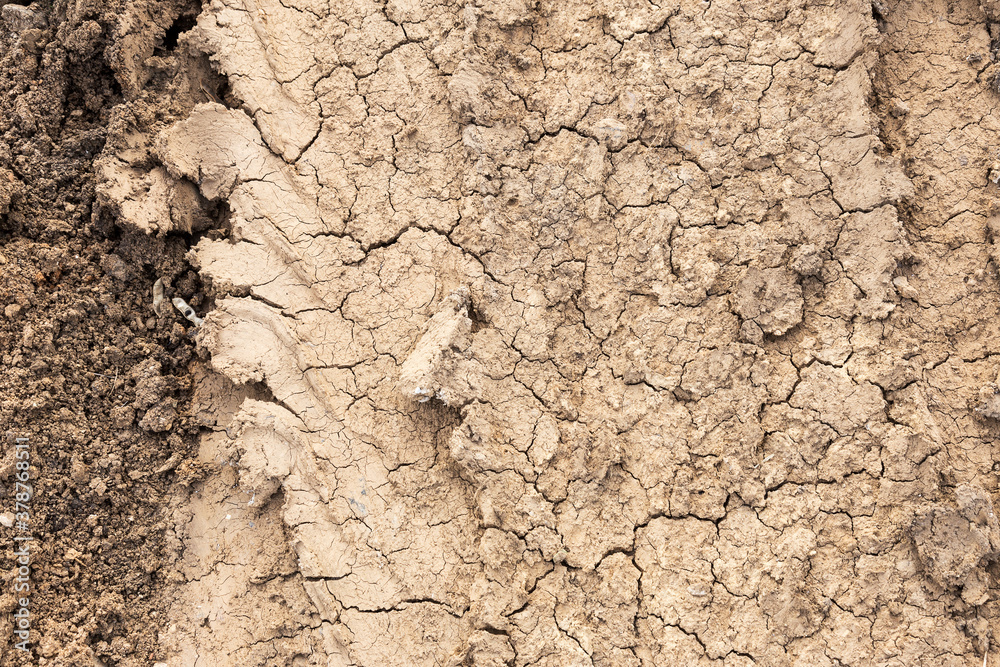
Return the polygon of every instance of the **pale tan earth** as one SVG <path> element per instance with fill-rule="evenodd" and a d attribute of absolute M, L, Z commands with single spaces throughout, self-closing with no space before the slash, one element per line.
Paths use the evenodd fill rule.
<path fill-rule="evenodd" d="M 1000 289 L 998 283 L 1000 124 L 993 36 L 1000 38 L 1000 3 L 971 0 L 715 0 L 700 2 L 480 0 L 466 4 L 418 1 L 210 0 L 173 55 L 147 62 L 142 29 L 121 44 L 126 99 L 100 164 L 99 196 L 127 230 L 194 235 L 189 260 L 212 289 L 196 339 L 206 364 L 195 379 L 194 415 L 203 426 L 197 475 L 168 504 L 170 605 L 159 635 L 161 658 L 170 667 L 215 665 L 832 666 L 1000 665 L 1000 529 L 994 509 L 1000 471 Z M 226 233 L 210 233 L 209 201 L 231 211 Z M 135 93 L 156 76 L 167 82 L 160 97 Z"/>

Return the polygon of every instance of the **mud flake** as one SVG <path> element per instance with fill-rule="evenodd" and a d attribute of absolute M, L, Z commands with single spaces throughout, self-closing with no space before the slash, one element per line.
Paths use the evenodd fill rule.
<path fill-rule="evenodd" d="M 983 490 L 963 484 L 956 489 L 957 507 L 942 505 L 929 507 L 917 513 L 912 530 L 913 538 L 926 575 L 943 587 L 952 589 L 962 587 L 969 589 L 962 594 L 973 604 L 980 604 L 986 600 L 985 563 L 1000 556 L 1000 528 L 991 499 Z"/>
<path fill-rule="evenodd" d="M 446 405 L 459 407 L 473 397 L 468 375 L 470 365 L 465 363 L 462 353 L 469 349 L 472 323 L 468 316 L 468 291 L 454 292 L 445 300 L 438 313 L 431 318 L 424 333 L 402 366 L 398 385 L 400 393 L 405 397 L 424 402 L 433 398 L 442 401 Z"/>
<path fill-rule="evenodd" d="M 788 402 L 793 407 L 815 411 L 819 420 L 835 429 L 839 434 L 847 434 L 874 421 L 884 421 L 886 405 L 881 391 L 876 385 L 866 382 L 856 383 L 844 368 L 835 368 L 816 362 L 801 372 L 801 381 Z"/>
<path fill-rule="evenodd" d="M 734 297 L 736 311 L 742 318 L 755 322 L 764 332 L 780 336 L 802 321 L 804 304 L 802 288 L 792 273 L 783 268 L 759 269 L 750 267 L 737 287 Z"/>
<path fill-rule="evenodd" d="M 912 255 L 895 207 L 884 206 L 870 213 L 853 213 L 848 215 L 834 252 L 849 277 L 865 293 L 859 307 L 862 316 L 873 319 L 883 319 L 896 307 L 894 302 L 895 292 L 891 278 L 902 262 Z"/>

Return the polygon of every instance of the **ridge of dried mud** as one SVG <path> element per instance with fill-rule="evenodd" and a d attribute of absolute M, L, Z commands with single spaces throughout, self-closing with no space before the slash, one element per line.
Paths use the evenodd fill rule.
<path fill-rule="evenodd" d="M 998 492 L 998 256 L 996 83 L 1000 9 L 993 1 L 703 2 L 480 2 L 473 4 L 213 0 L 166 51 L 156 40 L 191 23 L 191 6 L 136 5 L 119 20 L 106 54 L 122 90 L 106 120 L 108 141 L 94 168 L 98 220 L 114 220 L 135 243 L 192 242 L 188 258 L 207 288 L 194 305 L 207 314 L 198 341 L 189 417 L 201 427 L 198 460 L 165 502 L 164 564 L 157 573 L 163 604 L 156 657 L 171 665 L 959 665 L 1000 663 L 996 631 L 1000 530 L 992 501 Z M 189 296 L 199 284 L 172 280 L 169 292 Z"/>

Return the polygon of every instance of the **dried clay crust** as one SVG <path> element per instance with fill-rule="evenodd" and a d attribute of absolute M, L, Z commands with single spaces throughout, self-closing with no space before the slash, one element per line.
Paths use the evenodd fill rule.
<path fill-rule="evenodd" d="M 976 1 L 866 1 L 479 2 L 462 6 L 421 1 L 211 0 L 185 39 L 227 77 L 240 109 L 207 101 L 157 137 L 154 183 L 190 184 L 231 210 L 229 239 L 203 237 L 189 256 L 218 297 L 197 336 L 217 375 L 201 384 L 206 418 L 203 458 L 223 465 L 176 514 L 179 592 L 163 642 L 174 665 L 643 665 L 970 665 L 996 644 L 997 457 L 998 288 L 991 257 L 991 190 L 983 166 L 996 141 L 995 95 L 967 51 L 989 51 L 988 15 Z"/>

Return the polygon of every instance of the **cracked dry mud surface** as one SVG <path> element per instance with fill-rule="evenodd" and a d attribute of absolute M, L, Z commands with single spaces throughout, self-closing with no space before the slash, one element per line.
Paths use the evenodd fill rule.
<path fill-rule="evenodd" d="M 181 41 L 227 79 L 229 99 L 204 102 L 147 140 L 169 200 L 190 183 L 230 211 L 228 236 L 199 239 L 189 256 L 216 299 L 197 340 L 213 370 L 195 399 L 206 418 L 201 455 L 220 469 L 174 510 L 180 578 L 162 643 L 173 664 L 516 665 L 966 665 L 993 644 L 1000 528 L 994 515 L 997 362 L 996 187 L 988 181 L 996 134 L 990 32 L 998 8 L 970 2 L 865 2 L 493 3 L 475 5 L 211 1 Z"/>
<path fill-rule="evenodd" d="M 94 172 L 99 210 L 135 238 L 187 240 L 198 280 L 168 285 L 168 296 L 198 294 L 197 358 L 187 363 L 194 393 L 184 415 L 201 426 L 199 452 L 165 499 L 157 657 L 169 665 L 472 665 L 547 666 L 758 665 L 1000 665 L 1000 529 L 993 503 L 1000 490 L 1000 300 L 998 104 L 1000 5 L 992 0 L 767 0 L 694 2 L 482 0 L 466 5 L 420 1 L 210 0 L 200 9 L 179 5 L 129 5 L 106 52 L 121 89 Z M 169 51 L 153 47 L 173 30 Z"/>

